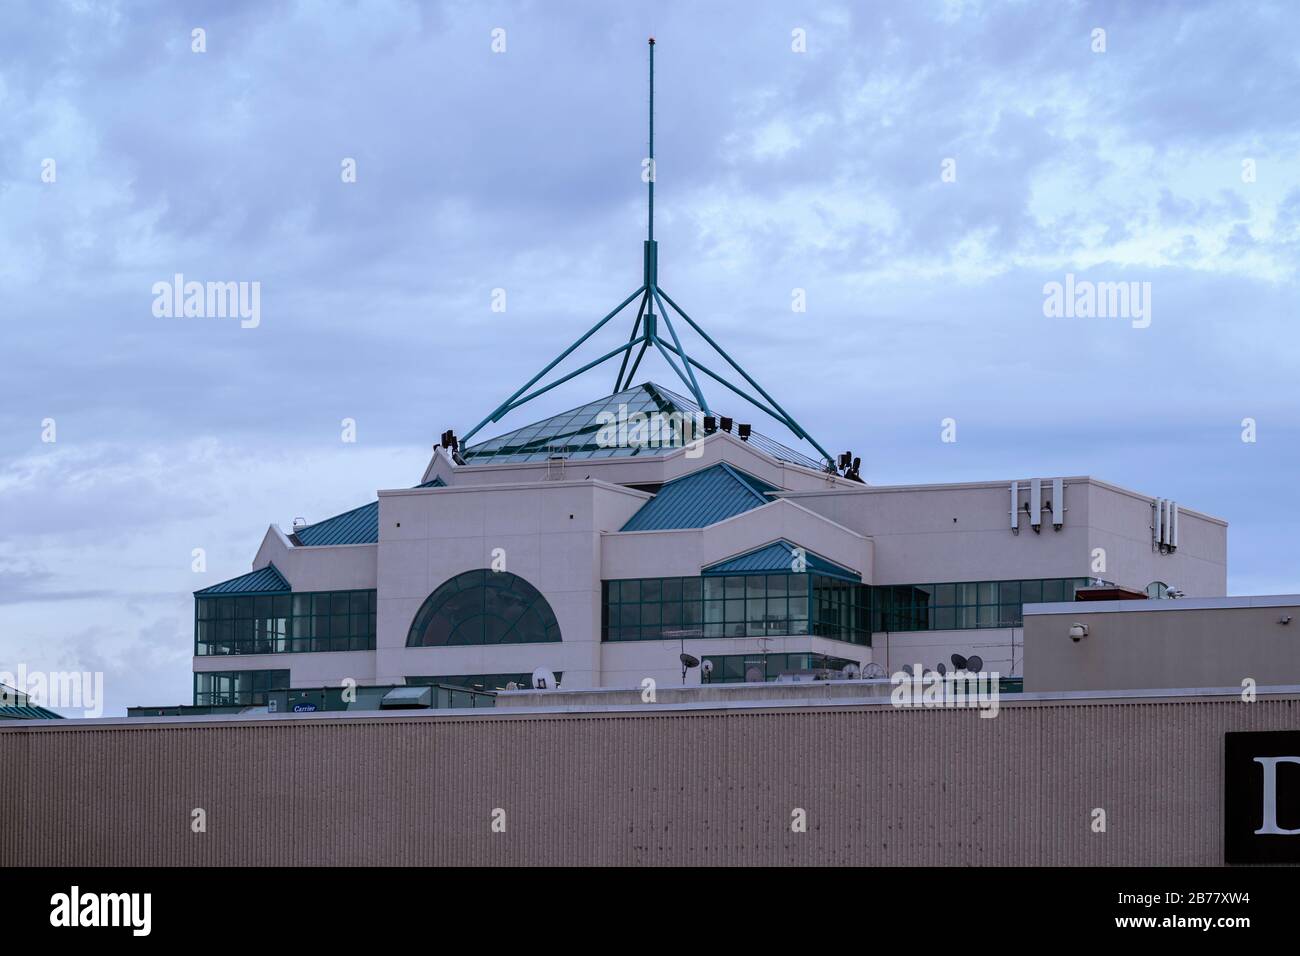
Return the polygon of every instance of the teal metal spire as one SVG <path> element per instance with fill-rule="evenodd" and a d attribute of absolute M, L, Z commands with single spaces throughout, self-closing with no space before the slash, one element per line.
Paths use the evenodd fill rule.
<path fill-rule="evenodd" d="M 788 428 L 798 437 L 808 442 L 820 453 L 829 469 L 834 470 L 834 458 L 817 442 L 658 285 L 657 244 L 654 238 L 654 191 L 656 176 L 654 148 L 654 64 L 655 38 L 649 37 L 649 122 L 648 157 L 645 168 L 648 191 L 647 238 L 643 245 L 643 278 L 640 286 L 465 435 L 462 441 L 466 443 L 484 427 L 546 392 L 621 354 L 622 358 L 614 390 L 616 394 L 630 385 L 647 350 L 653 346 L 685 386 L 706 415 L 714 414 L 695 376 L 696 369 Z M 596 359 L 546 385 L 534 388 L 546 375 L 631 303 L 640 299 L 632 331 L 627 341 Z M 688 355 L 671 319 L 672 314 L 679 316 L 761 396 L 760 400 Z M 666 341 L 660 334 L 660 321 L 669 335 Z M 628 364 L 634 349 L 638 352 L 629 369 Z"/>

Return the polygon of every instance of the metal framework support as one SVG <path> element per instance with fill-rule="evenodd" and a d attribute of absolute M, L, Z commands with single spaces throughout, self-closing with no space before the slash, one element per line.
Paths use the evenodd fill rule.
<path fill-rule="evenodd" d="M 712 338 L 658 285 L 657 246 L 654 236 L 654 191 L 656 175 L 654 160 L 654 38 L 649 39 L 649 128 L 647 174 L 648 195 L 647 237 L 643 245 L 643 279 L 639 287 L 494 410 L 460 440 L 466 442 L 488 424 L 497 421 L 510 412 L 583 373 L 621 354 L 622 358 L 615 382 L 615 394 L 629 387 L 645 355 L 652 346 L 682 382 L 706 415 L 714 414 L 694 373 L 697 369 L 789 429 L 795 436 L 809 442 L 833 469 L 835 459 L 819 444 Z M 627 341 L 594 360 L 546 385 L 533 389 L 542 379 L 639 296 L 640 301 L 631 333 Z M 672 311 L 677 314 L 761 396 L 761 400 L 698 361 L 687 353 L 672 319 Z M 667 331 L 668 341 L 660 335 L 660 322 Z M 639 345 L 639 350 L 629 366 L 632 353 Z"/>
<path fill-rule="evenodd" d="M 606 324 L 635 298 L 645 292 L 646 288 L 642 287 L 636 290 L 551 362 L 471 430 L 461 439 L 465 442 L 487 424 L 498 420 L 512 407 L 511 403 L 532 386 Z"/>
<path fill-rule="evenodd" d="M 828 462 L 833 464 L 835 459 L 802 428 L 770 395 L 695 322 L 673 301 L 671 297 L 656 286 L 654 292 L 657 301 L 661 295 L 683 319 L 761 395 L 776 409 L 781 413 L 780 418 L 798 436 L 806 440 L 818 450 Z"/>

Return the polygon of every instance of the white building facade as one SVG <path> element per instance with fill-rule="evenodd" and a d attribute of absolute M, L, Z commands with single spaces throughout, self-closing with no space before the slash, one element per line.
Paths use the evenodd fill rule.
<path fill-rule="evenodd" d="M 1023 673 L 1022 604 L 1071 600 L 1076 589 L 1098 579 L 1135 590 L 1174 587 L 1191 598 L 1226 594 L 1226 522 L 1085 476 L 903 486 L 867 485 L 756 433 L 713 429 L 658 444 L 601 427 L 617 409 L 699 418 L 698 405 L 660 386 L 647 383 L 464 450 L 438 447 L 417 487 L 379 491 L 375 503 L 287 532 L 271 525 L 246 575 L 195 592 L 195 705 L 259 705 L 270 690 L 428 683 L 495 689 L 549 669 L 566 689 L 755 680 L 877 664 L 890 673 L 905 664 L 937 665 L 954 655 L 982 657 L 984 669 L 1011 676 Z M 683 653 L 706 664 L 683 671 Z"/>

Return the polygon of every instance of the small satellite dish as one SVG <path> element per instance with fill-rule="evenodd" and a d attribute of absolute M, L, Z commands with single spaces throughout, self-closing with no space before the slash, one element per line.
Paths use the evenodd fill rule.
<path fill-rule="evenodd" d="M 557 685 L 555 675 L 549 670 L 545 668 L 538 668 L 532 674 L 531 678 L 532 688 L 541 690 L 554 689 Z"/>
<path fill-rule="evenodd" d="M 955 653 L 951 655 L 952 665 L 958 670 L 968 670 L 968 660 L 964 657 Z"/>
<path fill-rule="evenodd" d="M 848 663 L 842 670 L 842 674 L 845 679 L 851 680 L 856 679 L 859 675 L 859 666 L 855 663 Z"/>
<path fill-rule="evenodd" d="M 972 655 L 967 661 L 967 665 L 966 669 L 972 672 L 979 672 L 983 670 L 983 662 L 981 657 L 977 655 Z"/>
<path fill-rule="evenodd" d="M 941 662 L 937 664 L 935 669 L 939 675 L 943 676 L 946 675 L 947 669 L 946 665 Z"/>
<path fill-rule="evenodd" d="M 701 673 L 707 676 L 711 675 L 714 669 L 714 665 L 712 661 L 708 659 L 704 659 L 701 663 Z"/>
<path fill-rule="evenodd" d="M 700 666 L 700 660 L 689 654 L 683 652 L 678 656 L 682 666 L 682 676 L 683 684 L 685 684 L 685 680 L 688 670 Z"/>
<path fill-rule="evenodd" d="M 887 674 L 883 666 L 874 661 L 866 665 L 863 674 L 865 678 L 872 679 L 886 678 Z"/>
<path fill-rule="evenodd" d="M 509 681 L 506 686 L 506 690 L 512 691 L 520 689 L 518 683 L 514 681 Z"/>

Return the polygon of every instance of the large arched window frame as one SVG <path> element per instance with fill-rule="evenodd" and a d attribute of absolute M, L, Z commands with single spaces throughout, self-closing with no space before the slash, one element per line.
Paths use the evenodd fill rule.
<path fill-rule="evenodd" d="M 407 647 L 459 646 L 557 642 L 561 640 L 559 625 L 552 609 L 541 593 L 523 578 L 511 573 L 477 569 L 459 574 L 440 585 L 425 601 L 415 616 L 408 634 Z"/>

